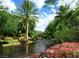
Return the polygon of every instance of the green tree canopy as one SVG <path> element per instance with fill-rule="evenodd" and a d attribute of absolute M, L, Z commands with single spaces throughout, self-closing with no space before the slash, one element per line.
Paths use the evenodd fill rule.
<path fill-rule="evenodd" d="M 47 27 L 45 32 L 47 32 L 49 36 L 56 38 L 59 40 L 64 41 L 65 40 L 66 41 L 70 41 L 77 40 L 79 38 L 78 35 L 79 31 L 78 33 L 79 29 L 79 20 L 78 22 L 79 18 L 78 19 L 79 15 L 78 13 L 79 11 L 79 7 L 78 7 L 74 10 L 70 9 L 67 5 L 63 6 L 60 6 L 59 11 L 57 14 L 57 15 L 53 21 L 51 21 Z"/>

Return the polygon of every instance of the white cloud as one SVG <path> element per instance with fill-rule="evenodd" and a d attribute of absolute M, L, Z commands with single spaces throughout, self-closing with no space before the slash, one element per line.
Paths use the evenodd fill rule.
<path fill-rule="evenodd" d="M 57 7 L 58 6 L 67 4 L 68 5 L 72 5 L 70 7 L 71 9 L 72 7 L 72 9 L 76 7 L 76 2 L 78 2 L 78 0 L 63 0 L 65 1 L 59 0 L 58 3 Z M 71 3 L 72 3 L 73 4 L 71 4 Z"/>
<path fill-rule="evenodd" d="M 51 9 L 52 12 L 53 10 L 53 13 L 56 13 L 56 10 L 55 9 Z"/>
<path fill-rule="evenodd" d="M 41 18 L 38 19 L 38 22 L 36 26 L 35 30 L 44 31 L 47 26 L 51 20 L 53 20 L 56 15 L 57 14 L 52 14 L 54 15 L 48 15 L 48 18 L 43 19 Z"/>
<path fill-rule="evenodd" d="M 77 2 L 79 0 L 65 0 L 63 1 L 67 4 L 70 4 L 72 2 Z"/>
<path fill-rule="evenodd" d="M 70 8 L 72 8 L 72 9 L 76 7 L 76 2 L 77 4 L 78 0 L 76 0 L 71 4 Z"/>
<path fill-rule="evenodd" d="M 9 9 L 9 11 L 17 9 L 16 8 L 16 7 L 15 3 L 10 0 L 1 0 L 4 1 L 2 3 L 6 8 L 6 5 Z"/>
<path fill-rule="evenodd" d="M 62 3 L 62 0 L 59 0 L 57 5 L 58 7 L 62 5 L 63 1 Z"/>
<path fill-rule="evenodd" d="M 41 8 L 42 8 L 45 3 L 44 4 L 45 0 L 33 0 L 33 2 L 35 2 L 37 7 L 40 9 Z"/>
<path fill-rule="evenodd" d="M 64 0 L 64 4 L 70 5 L 70 8 L 74 9 L 76 6 L 76 2 L 77 4 L 78 0 Z"/>

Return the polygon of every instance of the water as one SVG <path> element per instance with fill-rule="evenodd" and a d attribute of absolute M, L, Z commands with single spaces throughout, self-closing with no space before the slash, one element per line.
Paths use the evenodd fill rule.
<path fill-rule="evenodd" d="M 45 50 L 46 50 L 48 43 L 48 41 L 43 39 L 44 40 L 37 40 L 35 44 L 35 53 L 40 53 L 44 51 Z"/>
<path fill-rule="evenodd" d="M 26 51 L 25 51 L 24 47 L 20 46 L 22 45 L 18 45 L 16 46 L 12 46 L 2 47 L 0 51 L 1 52 L 0 57 L 3 58 L 14 58 L 17 57 L 15 58 L 24 57 L 26 55 Z M 33 53 L 31 48 L 30 50 L 29 48 L 29 54 Z M 29 47 L 31 47 L 30 45 Z"/>
<path fill-rule="evenodd" d="M 25 57 L 26 55 L 25 51 L 23 46 L 19 45 L 15 46 L 11 46 L 3 47 L 0 48 L 0 57 L 3 58 L 16 58 Z M 33 53 L 39 53 L 45 50 L 46 50 L 47 41 L 45 40 L 38 40 L 34 43 L 30 43 L 29 46 L 29 55 L 31 55 Z"/>

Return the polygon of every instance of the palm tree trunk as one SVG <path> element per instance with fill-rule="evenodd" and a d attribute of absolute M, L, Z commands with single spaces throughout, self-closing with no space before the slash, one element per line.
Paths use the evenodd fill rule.
<path fill-rule="evenodd" d="M 28 57 L 28 28 L 29 24 L 28 26 L 28 20 L 26 23 L 26 54 Z"/>
<path fill-rule="evenodd" d="M 28 41 L 28 20 L 26 23 L 26 41 Z"/>

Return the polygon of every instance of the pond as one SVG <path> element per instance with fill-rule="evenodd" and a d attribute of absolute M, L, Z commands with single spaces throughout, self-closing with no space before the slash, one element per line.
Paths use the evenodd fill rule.
<path fill-rule="evenodd" d="M 14 45 L 16 46 L 11 46 L 1 47 L 0 50 L 0 57 L 3 58 L 20 58 L 21 56 L 21 58 L 26 56 L 25 50 L 24 50 L 23 46 L 19 45 Z M 47 41 L 45 40 L 38 40 L 34 43 L 30 43 L 29 46 L 29 55 L 31 55 L 33 53 L 39 53 L 45 50 L 46 49 Z"/>

